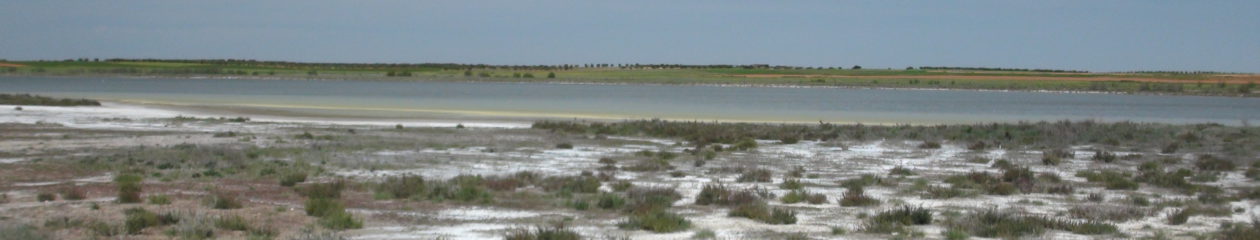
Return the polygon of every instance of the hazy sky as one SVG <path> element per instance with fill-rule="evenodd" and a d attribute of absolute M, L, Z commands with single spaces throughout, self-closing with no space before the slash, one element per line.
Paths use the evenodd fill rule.
<path fill-rule="evenodd" d="M 79 58 L 234 58 L 321 62 L 444 62 L 501 64 L 632 63 L 735 64 L 761 63 L 786 65 L 894 67 L 933 65 L 1102 70 L 1199 70 L 1260 72 L 1260 1 L 716 1 L 220 1 L 49 1 L 0 0 L 0 58 L 15 60 Z"/>

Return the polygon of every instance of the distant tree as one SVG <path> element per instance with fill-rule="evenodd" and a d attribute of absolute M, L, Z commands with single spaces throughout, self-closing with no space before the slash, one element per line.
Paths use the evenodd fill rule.
<path fill-rule="evenodd" d="M 392 77 L 396 76 L 396 73 L 393 71 L 388 71 L 386 74 L 387 77 Z"/>
<path fill-rule="evenodd" d="M 522 76 L 525 78 L 534 78 L 534 75 L 531 73 L 524 73 Z"/>
<path fill-rule="evenodd" d="M 472 70 L 467 70 L 462 74 L 466 77 L 469 77 L 473 75 L 474 74 L 470 71 Z"/>
<path fill-rule="evenodd" d="M 863 68 L 859 65 L 855 65 L 851 68 L 854 70 L 859 70 Z"/>
<path fill-rule="evenodd" d="M 549 75 L 548 73 L 547 78 L 552 78 L 553 80 L 556 76 L 554 72 L 549 72 Z"/>
<path fill-rule="evenodd" d="M 910 66 L 911 67 L 906 67 L 905 70 L 914 70 L 914 67 Z"/>

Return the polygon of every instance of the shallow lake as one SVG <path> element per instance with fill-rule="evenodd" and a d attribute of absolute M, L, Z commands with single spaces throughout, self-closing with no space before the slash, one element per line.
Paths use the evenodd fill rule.
<path fill-rule="evenodd" d="M 321 116 L 379 118 L 572 118 L 631 119 L 654 118 L 682 120 L 768 121 L 773 122 L 948 123 L 1076 120 L 1127 121 L 1175 123 L 1196 123 L 1209 122 L 1236 125 L 1260 119 L 1260 98 L 1131 95 L 1076 93 L 874 89 L 741 87 L 658 85 L 615 85 L 428 81 L 424 82 L 377 81 L 201 79 L 175 78 L 118 78 L 0 77 L 0 93 L 31 93 L 65 97 L 79 97 L 128 102 L 229 109 L 253 109 L 252 113 L 269 111 L 286 114 Z"/>

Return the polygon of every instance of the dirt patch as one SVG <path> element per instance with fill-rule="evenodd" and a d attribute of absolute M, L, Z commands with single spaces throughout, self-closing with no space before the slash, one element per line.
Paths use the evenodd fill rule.
<path fill-rule="evenodd" d="M 24 67 L 27 65 L 9 63 L 0 62 L 0 67 Z"/>
<path fill-rule="evenodd" d="M 1253 82 L 1260 82 L 1260 75 L 1217 75 L 1209 76 L 1203 79 L 1169 79 L 1165 78 L 1108 76 L 1102 77 L 1082 77 L 1060 76 L 1051 77 L 1043 76 L 980 76 L 958 75 L 937 75 L 919 76 L 907 75 L 885 76 L 858 76 L 815 74 L 740 74 L 738 75 L 722 75 L 730 77 L 759 78 L 820 78 L 843 79 L 920 79 L 943 80 L 1003 80 L 1026 81 L 1087 81 L 1091 82 L 1108 81 L 1124 81 L 1170 83 L 1196 83 L 1200 82 L 1209 83 L 1247 84 Z"/>

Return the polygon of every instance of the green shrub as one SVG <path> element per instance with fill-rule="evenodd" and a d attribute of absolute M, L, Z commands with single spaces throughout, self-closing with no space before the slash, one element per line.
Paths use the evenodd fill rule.
<path fill-rule="evenodd" d="M 412 197 L 414 195 L 419 195 L 426 191 L 424 177 L 406 175 L 386 178 L 375 187 L 376 193 L 396 199 L 404 199 Z"/>
<path fill-rule="evenodd" d="M 625 204 L 625 199 L 619 195 L 610 193 L 603 193 L 599 195 L 596 206 L 602 209 L 615 209 L 623 207 Z"/>
<path fill-rule="evenodd" d="M 245 231 L 249 229 L 249 223 L 242 217 L 235 215 L 230 216 L 221 216 L 215 220 L 215 226 L 221 229 L 235 231 Z"/>
<path fill-rule="evenodd" d="M 1223 240 L 1247 240 L 1260 239 L 1260 219 L 1253 218 L 1251 224 L 1241 223 L 1222 224 L 1218 232 L 1213 234 L 1216 239 Z"/>
<path fill-rule="evenodd" d="M 927 199 L 947 199 L 961 197 L 969 197 L 975 195 L 972 193 L 964 190 L 957 187 L 950 187 L 930 186 L 925 189 L 925 193 L 920 197 Z"/>
<path fill-rule="evenodd" d="M 1137 183 L 1129 179 L 1129 174 L 1111 170 L 1104 170 L 1100 171 L 1079 171 L 1075 176 L 1086 178 L 1089 182 L 1102 183 L 1105 188 L 1112 190 L 1136 190 L 1139 186 Z"/>
<path fill-rule="evenodd" d="M 942 233 L 946 240 L 965 240 L 970 238 L 970 235 L 966 232 L 962 230 L 958 229 L 949 229 Z"/>
<path fill-rule="evenodd" d="M 1233 171 L 1236 167 L 1234 163 L 1228 160 L 1219 158 L 1213 155 L 1201 155 L 1197 161 L 1195 162 L 1195 166 L 1199 169 L 1205 171 Z"/>
<path fill-rule="evenodd" d="M 282 176 L 280 180 L 280 185 L 287 187 L 292 187 L 299 183 L 305 182 L 307 178 L 307 174 L 304 172 L 292 172 Z"/>
<path fill-rule="evenodd" d="M 1117 155 L 1111 152 L 1100 150 L 1096 150 L 1093 155 L 1091 159 L 1095 161 L 1106 163 L 1110 163 L 1114 162 L 1117 158 Z"/>
<path fill-rule="evenodd" d="M 788 179 L 784 179 L 784 181 L 779 185 L 781 189 L 792 190 L 798 190 L 804 188 L 804 184 L 802 183 L 797 179 L 794 179 L 790 178 Z"/>
<path fill-rule="evenodd" d="M 855 187 L 847 190 L 839 201 L 839 205 L 849 207 L 856 206 L 868 206 L 879 205 L 880 201 L 871 197 L 865 195 L 863 187 Z"/>
<path fill-rule="evenodd" d="M 914 171 L 908 168 L 906 168 L 902 166 L 897 166 L 890 170 L 889 175 L 911 176 L 915 175 Z"/>
<path fill-rule="evenodd" d="M 56 195 L 52 193 L 48 193 L 44 192 L 45 193 L 38 193 L 36 197 L 37 201 L 40 202 L 46 202 L 55 201 L 56 199 Z"/>
<path fill-rule="evenodd" d="M 35 227 L 27 225 L 6 224 L 0 224 L 0 238 L 9 239 L 38 240 L 51 239 L 46 233 L 40 231 Z"/>
<path fill-rule="evenodd" d="M 847 188 L 860 188 L 883 182 L 883 179 L 873 174 L 864 174 L 859 177 L 842 181 L 840 186 Z"/>
<path fill-rule="evenodd" d="M 343 181 L 333 181 L 335 182 L 309 184 L 298 189 L 298 193 L 308 198 L 327 198 L 336 199 L 340 198 L 341 191 L 345 188 L 346 183 Z"/>
<path fill-rule="evenodd" d="M 518 229 L 510 231 L 504 238 L 506 240 L 578 240 L 582 239 L 582 236 L 562 225 L 558 225 L 551 227 L 537 227 L 533 230 L 525 229 Z"/>
<path fill-rule="evenodd" d="M 555 148 L 560 149 L 572 149 L 573 147 L 574 146 L 570 143 L 558 143 L 560 144 L 556 144 Z"/>
<path fill-rule="evenodd" d="M 650 231 L 660 233 L 674 232 L 686 230 L 690 227 L 690 222 L 683 217 L 679 215 L 661 210 L 646 213 L 634 214 L 625 222 L 618 224 L 622 229 L 637 229 Z"/>
<path fill-rule="evenodd" d="M 712 240 L 717 239 L 716 233 L 714 231 L 707 229 L 702 229 L 704 230 L 696 231 L 691 237 L 691 239 L 700 240 Z"/>
<path fill-rule="evenodd" d="M 700 193 L 696 196 L 696 200 L 695 204 L 700 205 L 715 205 L 730 206 L 743 204 L 761 200 L 758 194 L 751 190 L 735 191 L 729 189 L 723 185 L 717 184 L 706 184 L 702 189 Z"/>
<path fill-rule="evenodd" d="M 628 203 L 626 207 L 628 212 L 635 214 L 640 214 L 663 210 L 672 206 L 673 202 L 682 198 L 673 188 L 661 187 L 638 187 L 627 191 Z"/>
<path fill-rule="evenodd" d="M 326 228 L 334 230 L 357 229 L 362 228 L 362 221 L 354 218 L 351 214 L 344 211 L 335 212 L 323 217 L 319 221 L 320 225 Z"/>
<path fill-rule="evenodd" d="M 814 194 L 807 191 L 799 190 L 794 190 L 785 195 L 780 199 L 783 203 L 788 204 L 803 202 L 807 202 L 811 204 L 822 204 L 826 202 L 826 197 L 822 194 Z"/>
<path fill-rule="evenodd" d="M 120 203 L 139 203 L 143 200 L 140 195 L 142 190 L 141 187 L 142 177 L 137 175 L 125 174 L 115 178 L 115 182 L 118 188 L 118 194 L 117 201 Z"/>
<path fill-rule="evenodd" d="M 171 200 L 169 196 L 163 194 L 159 194 L 157 195 L 152 195 L 148 197 L 148 200 L 150 204 L 159 205 L 167 205 L 171 203 Z"/>
<path fill-rule="evenodd" d="M 942 147 L 941 143 L 936 141 L 925 141 L 919 145 L 918 148 L 923 149 L 938 149 Z"/>
<path fill-rule="evenodd" d="M 158 226 L 160 222 L 157 215 L 142 208 L 132 208 L 124 211 L 126 217 L 124 222 L 126 233 L 134 235 L 139 234 L 146 228 L 151 227 Z"/>
<path fill-rule="evenodd" d="M 305 211 L 308 216 L 322 217 L 331 215 L 340 212 L 344 212 L 344 205 L 335 199 L 321 198 L 312 198 L 305 201 Z"/>
<path fill-rule="evenodd" d="M 732 217 L 742 217 L 751 219 L 768 224 L 794 224 L 796 221 L 796 213 L 790 210 L 777 208 L 772 209 L 763 201 L 753 202 L 739 205 L 731 209 L 728 215 Z"/>
<path fill-rule="evenodd" d="M 1073 233 L 1087 235 L 1107 234 L 1119 232 L 1117 227 L 1111 224 L 1092 221 L 1081 221 L 1063 220 L 1031 215 L 1019 215 L 994 209 L 990 209 L 972 213 L 959 219 L 952 219 L 945 224 L 950 228 L 962 230 L 974 236 L 990 238 L 1017 238 L 1028 235 L 1039 235 L 1050 229 L 1068 231 Z"/>
<path fill-rule="evenodd" d="M 84 225 L 93 235 L 101 237 L 110 237 L 120 235 L 124 233 L 121 229 L 115 226 L 99 221 L 93 221 Z"/>
<path fill-rule="evenodd" d="M 242 204 L 233 196 L 228 193 L 224 192 L 216 192 L 209 196 L 205 201 L 206 205 L 214 209 L 237 209 L 242 207 Z"/>
<path fill-rule="evenodd" d="M 898 223 L 904 225 L 923 225 L 930 224 L 932 220 L 932 212 L 926 208 L 920 207 L 903 206 L 903 207 L 881 212 L 870 219 L 872 221 L 888 221 Z"/>
<path fill-rule="evenodd" d="M 756 149 L 758 146 L 757 142 L 751 138 L 743 138 L 736 142 L 731 148 L 735 151 L 748 151 Z"/>
<path fill-rule="evenodd" d="M 195 215 L 185 216 L 179 219 L 178 223 L 173 226 L 166 231 L 166 235 L 182 239 L 196 240 L 199 239 L 210 239 L 214 237 L 214 220 L 202 214 L 197 214 Z"/>

